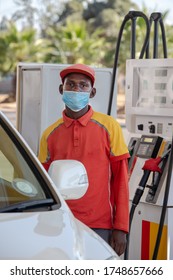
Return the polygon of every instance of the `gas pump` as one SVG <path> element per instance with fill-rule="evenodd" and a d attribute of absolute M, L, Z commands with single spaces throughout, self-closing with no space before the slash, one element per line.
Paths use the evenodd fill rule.
<path fill-rule="evenodd" d="M 131 208 L 130 215 L 130 232 L 127 238 L 127 247 L 124 255 L 124 259 L 173 259 L 173 233 L 171 230 L 173 223 L 171 217 L 173 213 L 173 187 L 172 170 L 173 152 L 171 140 L 173 131 L 173 60 L 167 60 L 167 50 L 164 26 L 161 13 L 152 13 L 149 20 L 143 13 L 136 11 L 130 11 L 125 17 L 120 29 L 115 55 L 113 70 L 113 76 L 107 114 L 111 113 L 112 100 L 121 39 L 124 27 L 127 21 L 131 20 L 131 27 L 132 31 L 131 38 L 131 60 L 127 61 L 126 72 L 126 102 L 125 106 L 126 118 L 126 127 L 130 134 L 128 148 L 131 156 L 129 160 L 129 172 L 130 204 Z M 146 26 L 146 34 L 144 43 L 138 60 L 135 59 L 135 26 L 137 17 L 141 17 L 145 20 Z M 156 59 L 158 56 L 158 24 L 160 25 L 162 37 L 164 59 Z M 152 25 L 154 21 L 153 59 L 149 59 L 150 30 Z M 143 60 L 144 53 L 146 53 L 146 59 Z"/>
<path fill-rule="evenodd" d="M 170 162 L 172 143 L 171 141 L 173 132 L 173 59 L 148 59 L 140 60 L 132 59 L 127 61 L 126 66 L 126 102 L 125 106 L 126 114 L 126 127 L 130 133 L 129 142 L 129 149 L 131 156 L 129 163 L 130 214 L 130 232 L 128 238 L 128 243 L 125 255 L 125 259 L 173 259 L 173 223 L 172 219 L 173 211 L 173 188 L 172 179 L 170 181 L 170 187 L 167 183 L 168 177 L 168 168 L 171 164 L 171 178 L 172 178 L 172 157 Z"/>

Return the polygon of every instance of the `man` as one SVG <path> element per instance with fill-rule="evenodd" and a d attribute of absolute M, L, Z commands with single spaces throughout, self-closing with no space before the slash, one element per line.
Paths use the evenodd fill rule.
<path fill-rule="evenodd" d="M 91 67 L 81 64 L 77 64 L 64 68 L 60 73 L 62 83 L 59 87 L 60 94 L 62 94 L 62 99 L 65 104 L 65 108 L 62 118 L 58 120 L 44 131 L 41 139 L 40 146 L 39 159 L 47 171 L 51 162 L 55 160 L 64 159 L 74 159 L 83 163 L 87 171 L 89 182 L 89 186 L 85 195 L 81 198 L 77 200 L 70 200 L 66 201 L 75 217 L 91 228 L 109 243 L 119 256 L 125 251 L 126 243 L 126 237 L 129 227 L 129 205 L 128 178 L 127 166 L 128 150 L 125 144 L 120 126 L 112 117 L 101 113 L 95 112 L 89 104 L 89 98 L 93 98 L 96 93 L 96 88 L 94 88 L 95 76 L 95 72 Z"/>

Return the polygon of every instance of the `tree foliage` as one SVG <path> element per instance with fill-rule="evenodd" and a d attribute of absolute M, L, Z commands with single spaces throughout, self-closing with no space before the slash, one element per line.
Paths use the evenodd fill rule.
<path fill-rule="evenodd" d="M 67 20 L 66 25 L 61 27 L 57 26 L 58 27 L 51 27 L 47 30 L 48 42 L 48 46 L 51 51 L 47 55 L 45 60 L 46 62 L 61 63 L 69 64 L 78 63 L 84 63 L 89 64 L 93 61 L 97 61 L 99 51 L 100 59 L 102 55 L 103 38 L 99 38 L 99 34 L 102 32 L 98 29 L 90 36 L 86 28 L 86 21 L 81 21 L 79 26 L 78 22 L 72 22 L 71 20 Z"/>
<path fill-rule="evenodd" d="M 65 63 L 71 63 L 80 62 L 107 67 L 113 67 L 115 52 L 120 28 L 124 18 L 131 9 L 138 10 L 138 7 L 130 0 L 123 1 L 121 0 L 61 0 L 37 0 L 38 6 L 31 0 L 14 0 L 18 7 L 18 9 L 10 19 L 4 18 L 1 22 L 0 47 L 0 72 L 4 74 L 9 71 L 13 71 L 18 61 Z M 120 49 L 119 58 L 119 66 L 124 72 L 125 59 L 130 58 L 131 30 L 131 26 L 129 21 L 124 28 Z M 144 21 L 140 18 L 136 23 L 136 53 L 138 57 L 145 36 L 146 28 Z M 168 53 L 170 58 L 172 54 L 173 43 L 172 36 L 172 27 L 165 24 L 165 29 L 167 33 Z M 149 16 L 147 9 L 143 7 L 145 14 Z M 20 28 L 17 27 L 20 21 Z M 166 17 L 166 11 L 163 16 Z"/>
<path fill-rule="evenodd" d="M 0 73 L 3 75 L 14 72 L 16 68 L 16 64 L 23 61 L 26 62 L 32 62 L 32 61 L 36 62 L 41 61 L 43 60 L 42 56 L 44 55 L 44 51 L 40 52 L 40 49 L 44 50 L 43 45 L 44 47 L 43 40 L 41 39 L 36 38 L 36 30 L 31 28 L 26 28 L 19 32 L 16 27 L 14 23 L 9 21 L 6 27 L 6 30 L 1 32 L 0 35 Z"/>

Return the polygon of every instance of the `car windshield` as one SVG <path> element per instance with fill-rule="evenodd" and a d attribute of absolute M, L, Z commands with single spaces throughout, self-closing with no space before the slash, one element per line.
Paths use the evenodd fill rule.
<path fill-rule="evenodd" d="M 55 203 L 52 197 L 49 192 L 46 193 L 42 186 L 39 182 L 31 169 L 28 164 L 26 160 L 22 155 L 14 141 L 15 138 L 8 135 L 2 126 L 0 126 L 0 211 L 5 208 L 10 209 L 14 209 L 13 206 L 18 205 L 18 209 L 22 209 L 21 205 L 27 205 L 28 209 L 34 207 L 36 208 L 40 206 L 38 205 L 47 206 Z"/>

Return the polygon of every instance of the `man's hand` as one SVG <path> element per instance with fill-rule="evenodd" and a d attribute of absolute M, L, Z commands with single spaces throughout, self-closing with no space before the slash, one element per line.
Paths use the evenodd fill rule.
<path fill-rule="evenodd" d="M 126 239 L 126 233 L 123 231 L 114 229 L 111 236 L 110 241 L 110 245 L 115 251 L 119 256 L 123 254 L 125 252 L 127 240 Z"/>

